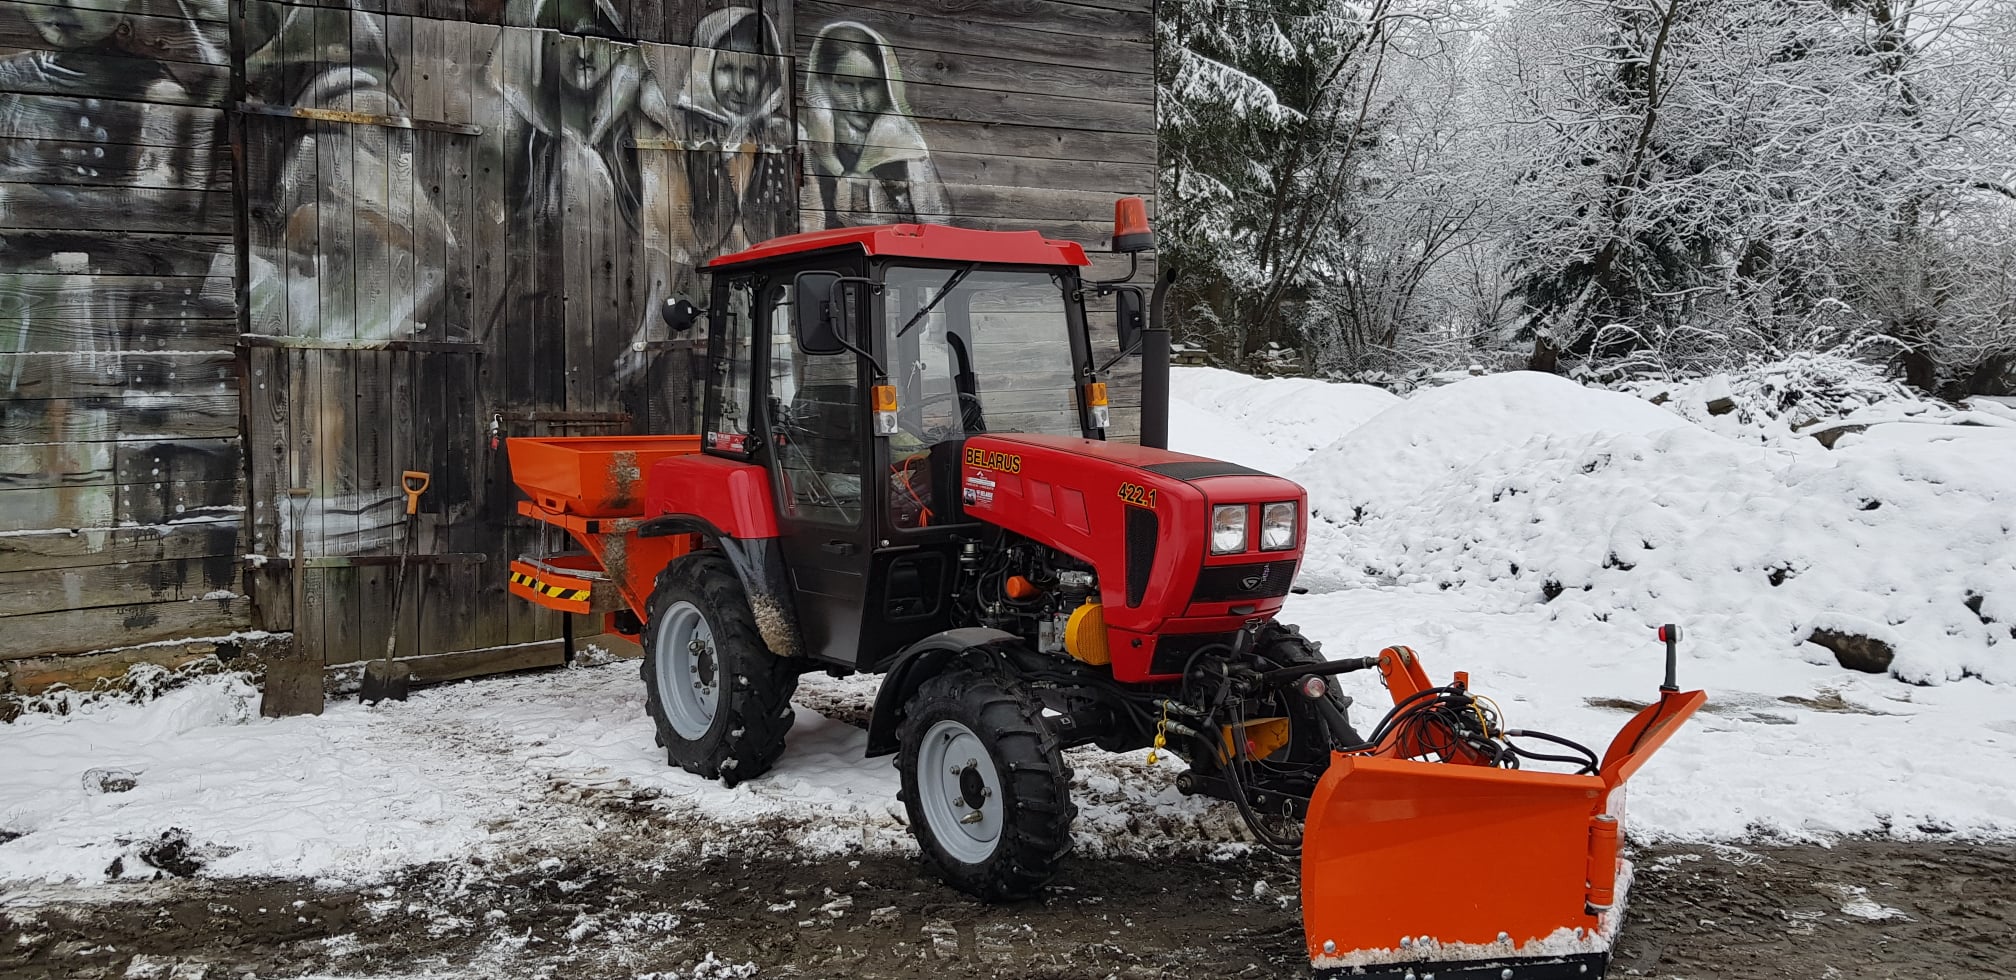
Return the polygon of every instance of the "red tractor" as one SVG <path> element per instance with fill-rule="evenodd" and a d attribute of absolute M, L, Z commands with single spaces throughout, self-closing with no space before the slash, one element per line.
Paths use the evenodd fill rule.
<path fill-rule="evenodd" d="M 584 552 L 513 563 L 513 593 L 573 613 L 600 611 L 640 638 L 649 711 L 671 764 L 729 784 L 763 775 L 785 750 L 797 677 L 809 671 L 882 673 L 866 742 L 869 755 L 895 754 L 910 823 L 924 852 L 952 885 L 986 900 L 1014 899 L 1038 891 L 1070 848 L 1073 815 L 1065 750 L 1089 744 L 1114 752 L 1165 746 L 1189 763 L 1180 788 L 1232 802 L 1262 844 L 1293 854 L 1309 807 L 1328 807 L 1323 861 L 1361 862 L 1348 877 L 1371 885 L 1382 859 L 1356 848 L 1412 809 L 1539 806 L 1546 827 L 1568 827 L 1542 848 L 1582 894 L 1586 869 L 1603 865 L 1594 818 L 1610 816 L 1602 762 L 1578 745 L 1566 751 L 1581 772 L 1539 792 L 1512 769 L 1529 758 L 1465 682 L 1432 686 L 1409 650 L 1326 663 L 1313 643 L 1275 620 L 1301 561 L 1309 509 L 1298 484 L 1238 465 L 1167 451 L 1168 336 L 1159 317 L 1167 272 L 1148 296 L 1132 280 L 1085 280 L 1082 248 L 1032 232 L 981 232 L 929 225 L 896 225 L 793 234 L 708 262 L 713 291 L 704 311 L 676 301 L 665 316 L 678 333 L 707 320 L 700 436 L 510 440 L 514 478 L 529 496 L 520 511 L 571 531 Z M 1505 925 L 1517 942 L 1477 957 L 1396 953 L 1393 963 L 1449 963 L 1494 957 L 1532 978 L 1548 963 L 1586 969 L 1598 951 L 1514 948 L 1564 927 L 1599 931 L 1605 910 L 1580 902 L 1528 928 L 1515 890 L 1507 918 L 1435 932 L 1446 943 L 1496 942 Z M 1121 355 L 1143 354 L 1141 445 L 1107 441 L 1109 370 L 1095 355 L 1087 299 L 1113 296 Z M 1378 668 L 1399 702 L 1384 722 L 1362 737 L 1326 675 Z M 1319 905 L 1349 917 L 1355 894 L 1309 902 L 1311 953 L 1318 963 L 1393 937 L 1318 924 Z M 1643 757 L 1699 702 L 1660 704 L 1622 755 Z M 1121 201 L 1114 245 L 1132 253 L 1152 244 L 1141 202 Z M 1480 796 L 1434 773 L 1461 767 L 1511 780 Z M 1348 768 L 1372 791 L 1361 796 L 1340 780 Z M 1490 857 L 1472 879 L 1489 892 Z M 1402 809 L 1375 805 L 1398 791 Z"/>

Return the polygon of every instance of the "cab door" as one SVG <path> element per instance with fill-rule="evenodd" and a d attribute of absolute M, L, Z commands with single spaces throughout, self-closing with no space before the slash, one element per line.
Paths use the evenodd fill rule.
<path fill-rule="evenodd" d="M 793 265 L 764 276 L 758 297 L 760 410 L 777 509 L 780 547 L 792 586 L 797 618 L 808 655 L 850 665 L 858 660 L 871 560 L 870 510 L 877 499 L 869 465 L 871 457 L 864 366 L 855 354 L 810 355 L 798 347 L 792 280 L 798 271 L 832 268 L 828 265 Z"/>

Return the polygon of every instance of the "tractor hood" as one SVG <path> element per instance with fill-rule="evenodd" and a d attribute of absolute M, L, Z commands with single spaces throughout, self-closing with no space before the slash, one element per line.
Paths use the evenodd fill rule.
<path fill-rule="evenodd" d="M 1179 677 L 1188 655 L 1206 643 L 1225 642 L 1247 622 L 1272 617 L 1288 594 L 1301 559 L 1307 524 L 1306 493 L 1294 482 L 1235 464 L 1166 450 L 1078 438 L 1019 434 L 977 436 L 966 441 L 959 469 L 961 506 L 966 517 L 991 523 L 1086 561 L 1096 569 L 1116 679 L 1141 680 Z M 1243 540 L 1235 541 L 1224 527 L 1214 550 L 1214 512 L 1226 522 L 1243 524 Z M 1263 541 L 1262 526 L 1270 503 L 1277 518 L 1275 540 Z M 1292 505 L 1293 525 L 1282 541 L 1278 525 L 1283 505 Z"/>

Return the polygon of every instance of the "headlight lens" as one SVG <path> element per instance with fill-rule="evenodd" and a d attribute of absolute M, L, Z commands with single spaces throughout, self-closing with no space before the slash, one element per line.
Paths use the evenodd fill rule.
<path fill-rule="evenodd" d="M 1212 513 L 1211 550 L 1212 554 L 1232 554 L 1246 551 L 1248 506 L 1243 504 L 1215 506 Z"/>
<path fill-rule="evenodd" d="M 1269 551 L 1287 550 L 1294 546 L 1296 537 L 1297 504 L 1291 501 L 1266 504 L 1262 512 L 1260 539 L 1261 549 Z"/>

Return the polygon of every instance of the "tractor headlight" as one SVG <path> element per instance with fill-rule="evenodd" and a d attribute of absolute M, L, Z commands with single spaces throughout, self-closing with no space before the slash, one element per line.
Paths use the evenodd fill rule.
<path fill-rule="evenodd" d="M 1213 508 L 1210 549 L 1213 554 L 1234 554 L 1246 551 L 1248 504 L 1220 505 Z"/>
<path fill-rule="evenodd" d="M 1287 550 L 1294 546 L 1296 539 L 1297 504 L 1291 501 L 1266 504 L 1262 511 L 1260 535 L 1260 548 L 1265 551 Z"/>

